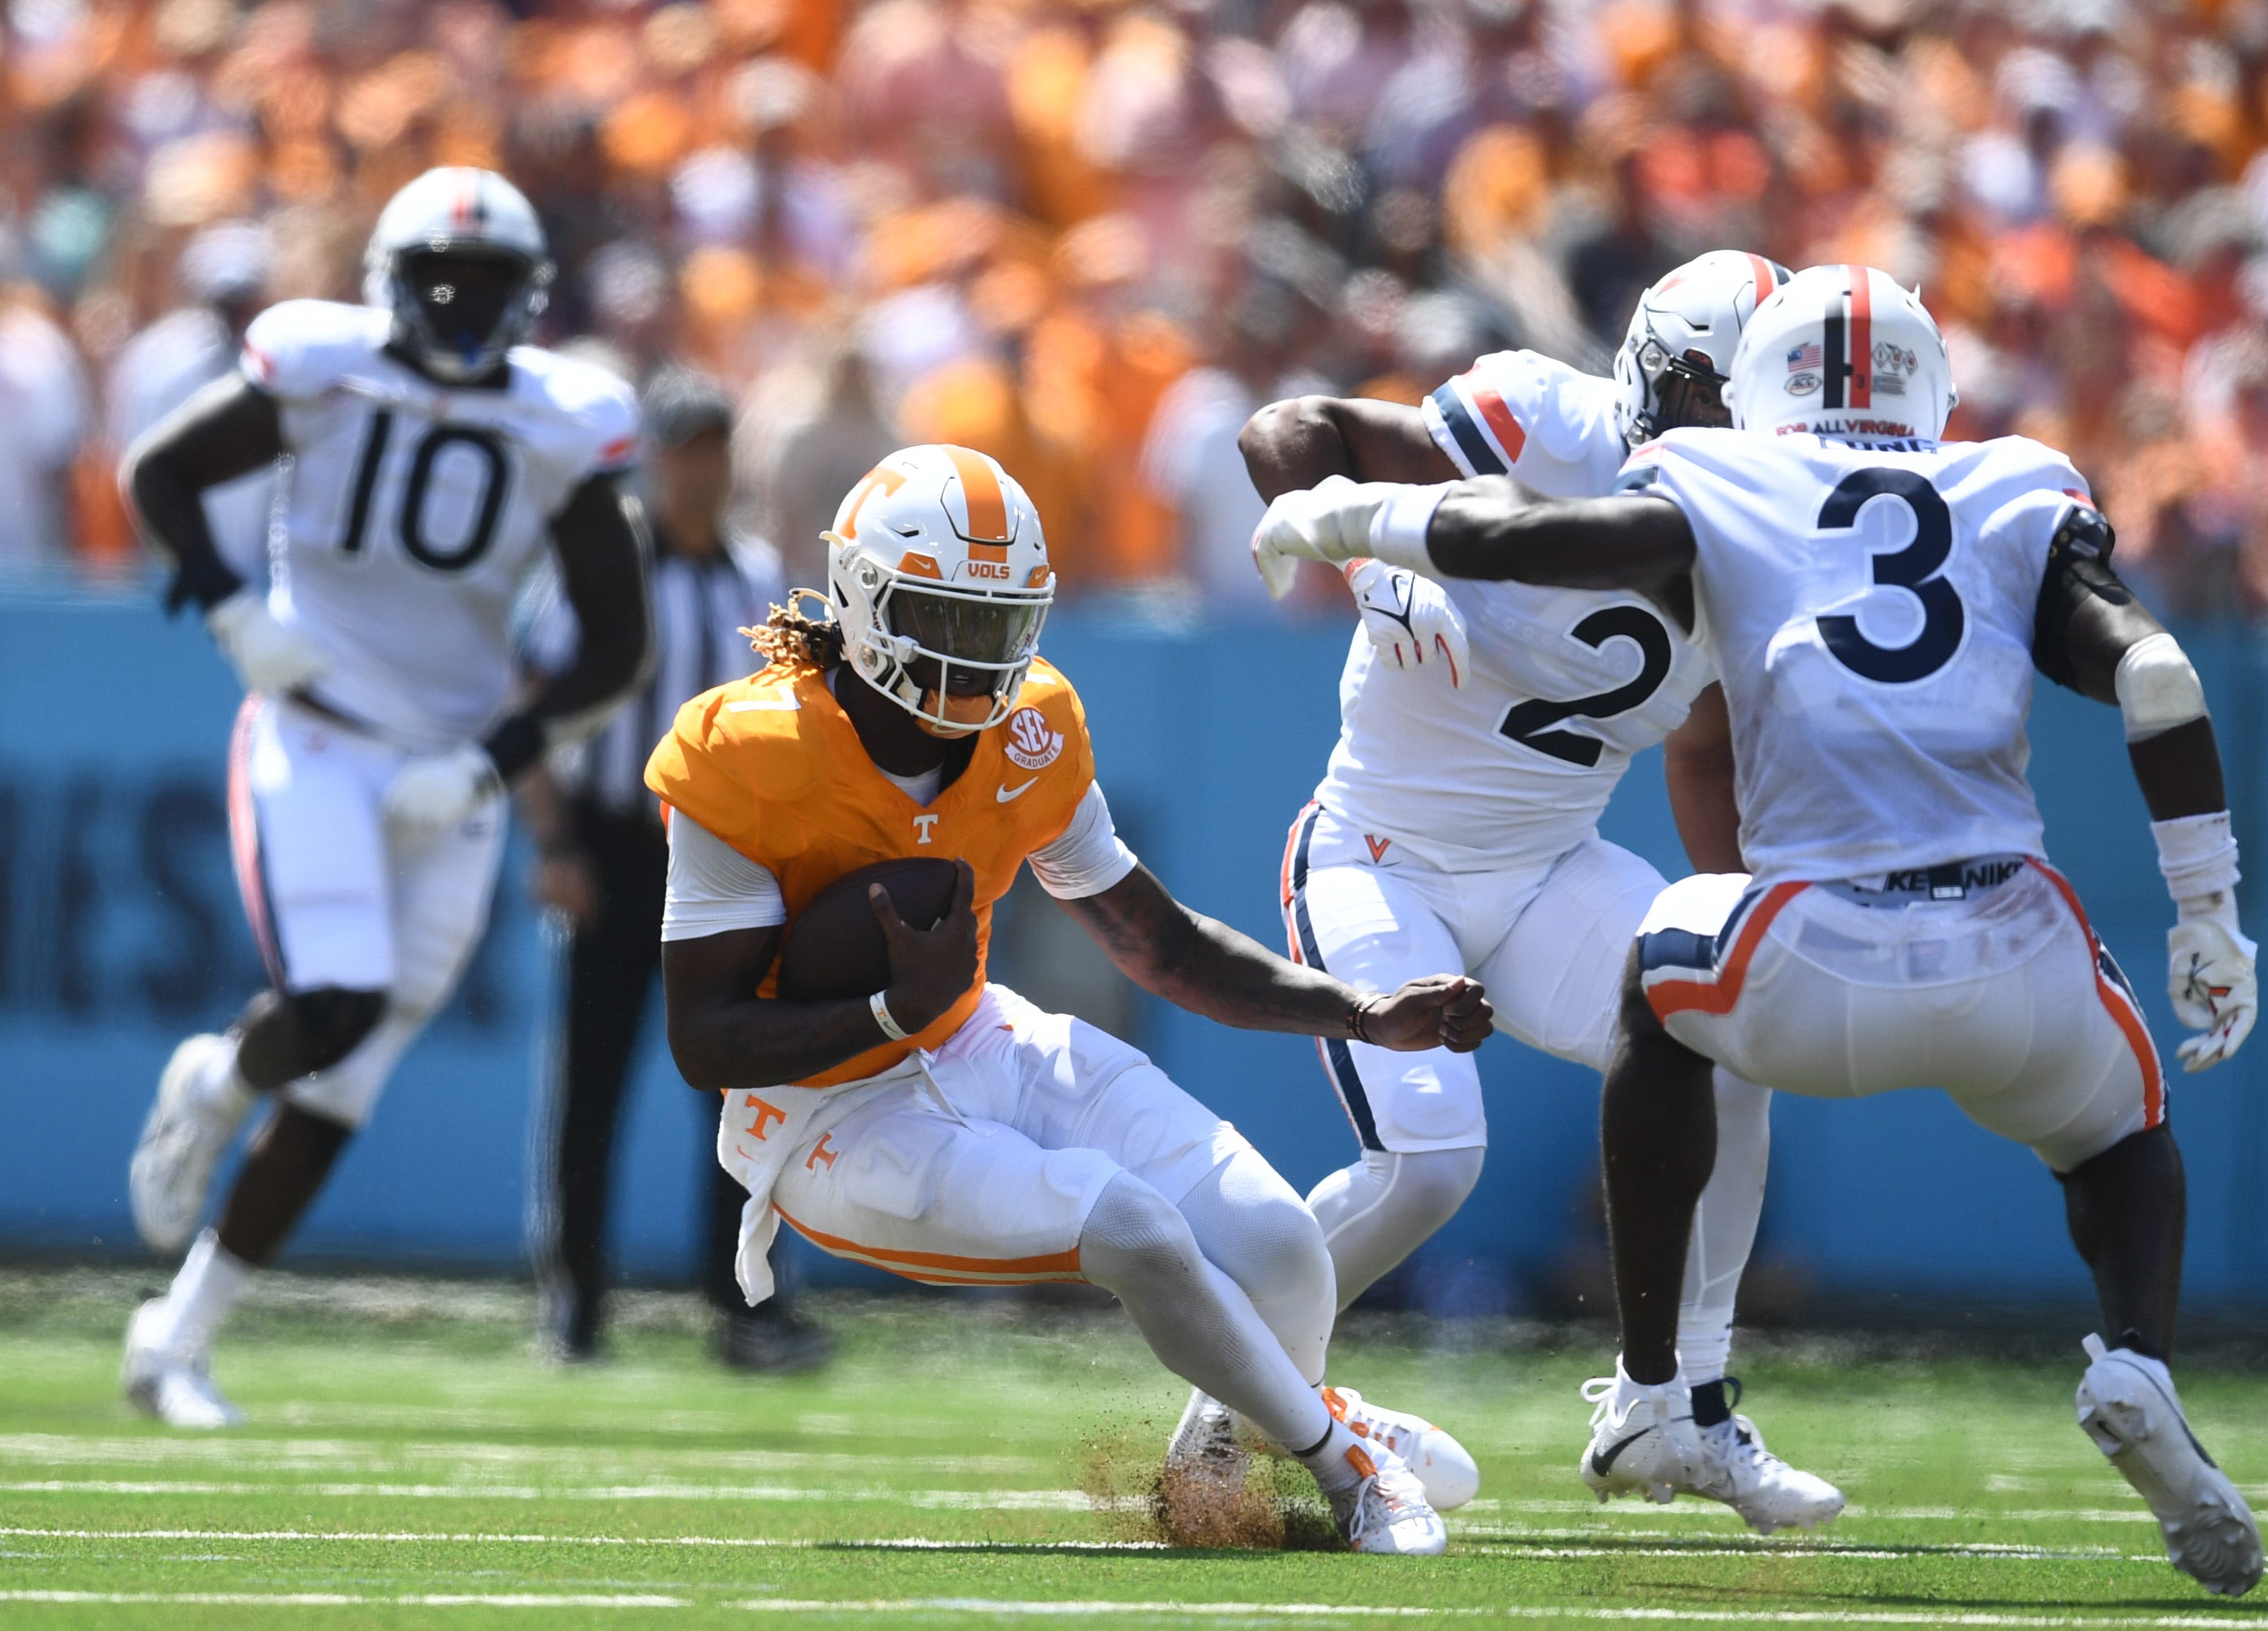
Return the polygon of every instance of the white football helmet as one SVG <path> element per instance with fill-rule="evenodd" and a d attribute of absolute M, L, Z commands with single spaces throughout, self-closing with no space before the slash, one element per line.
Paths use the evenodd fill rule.
<path fill-rule="evenodd" d="M 843 633 L 848 665 L 868 684 L 939 732 L 957 734 L 989 728 L 1007 718 L 1032 661 L 1056 586 L 1037 512 L 1022 487 L 990 456 L 954 446 L 924 444 L 886 456 L 845 498 L 824 540 L 830 548 L 828 595 Z M 952 682 L 955 671 L 985 675 L 985 690 L 958 700 L 985 705 L 955 714 Z"/>
<path fill-rule="evenodd" d="M 1712 405 L 1718 403 L 1745 324 L 1761 304 L 1792 277 L 1787 268 L 1757 255 L 1731 249 L 1705 253 L 1668 273 L 1641 296 L 1615 360 L 1620 424 L 1627 444 L 1635 448 L 1677 425 L 1676 417 L 1665 411 L 1665 385 L 1673 379 L 1683 380 Z"/>
<path fill-rule="evenodd" d="M 542 228 L 528 199 L 500 174 L 472 167 L 442 167 L 428 171 L 399 190 L 382 211 L 364 255 L 364 301 L 393 311 L 394 340 L 437 379 L 459 382 L 484 375 L 526 336 L 545 306 L 554 270 Z"/>
<path fill-rule="evenodd" d="M 1882 270 L 1846 263 L 1809 267 L 1787 282 L 1760 307 L 1742 334 L 1726 395 L 1735 425 L 1748 430 L 1852 435 L 1879 439 L 1938 440 L 1957 398 L 1945 340 L 1919 298 Z"/>

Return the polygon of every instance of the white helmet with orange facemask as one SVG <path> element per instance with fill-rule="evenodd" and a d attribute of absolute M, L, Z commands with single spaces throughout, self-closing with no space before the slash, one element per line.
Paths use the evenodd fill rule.
<path fill-rule="evenodd" d="M 1038 514 L 1022 487 L 990 456 L 957 446 L 925 444 L 887 455 L 846 496 L 824 541 L 829 548 L 828 597 L 842 631 L 846 662 L 861 679 L 911 714 L 935 734 L 957 734 L 991 727 L 1007 718 L 1033 659 L 1056 586 Z"/>

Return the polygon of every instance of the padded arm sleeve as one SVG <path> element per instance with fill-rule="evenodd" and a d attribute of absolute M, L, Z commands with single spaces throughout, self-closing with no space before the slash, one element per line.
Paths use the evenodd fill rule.
<path fill-rule="evenodd" d="M 1107 890 L 1129 875 L 1138 864 L 1136 856 L 1117 835 L 1100 783 L 1090 783 L 1067 829 L 1053 841 L 1031 853 L 1028 864 L 1043 889 L 1058 899 L 1083 899 Z"/>
<path fill-rule="evenodd" d="M 669 821 L 669 860 L 661 934 L 663 942 L 703 938 L 722 933 L 782 925 L 787 920 L 783 895 L 775 875 L 727 845 L 679 810 Z"/>

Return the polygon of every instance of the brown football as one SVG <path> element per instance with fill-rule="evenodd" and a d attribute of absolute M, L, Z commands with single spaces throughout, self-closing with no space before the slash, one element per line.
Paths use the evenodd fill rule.
<path fill-rule="evenodd" d="M 875 863 L 845 875 L 820 891 L 790 925 L 779 958 L 779 994 L 791 1000 L 816 1001 L 865 997 L 888 986 L 887 941 L 867 897 L 870 884 L 881 883 L 900 917 L 912 928 L 928 930 L 942 919 L 951 905 L 958 871 L 953 860 L 903 857 Z"/>

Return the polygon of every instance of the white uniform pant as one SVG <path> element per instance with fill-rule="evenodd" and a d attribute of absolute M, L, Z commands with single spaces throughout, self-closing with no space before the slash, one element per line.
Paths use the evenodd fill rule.
<path fill-rule="evenodd" d="M 252 930 L 273 986 L 283 993 L 328 987 L 386 992 L 386 1015 L 357 1048 L 331 1069 L 292 1083 L 284 1092 L 289 1102 L 351 1128 L 364 1123 L 401 1054 L 455 987 L 485 925 L 506 833 L 501 799 L 491 799 L 453 829 L 409 833 L 387 826 L 379 812 L 383 792 L 409 754 L 289 700 L 253 696 L 239 716 L 230 758 L 229 814 L 235 871 Z"/>
<path fill-rule="evenodd" d="M 1720 1064 L 1774 1089 L 1815 1096 L 1860 1096 L 1904 1087 L 1940 1086 L 1979 1125 L 2031 1148 L 2056 1171 L 2065 1172 L 2164 1118 L 2164 1076 L 2132 989 L 2095 934 L 2069 882 L 2043 862 L 2029 860 L 1996 886 L 1970 889 L 1964 899 L 1898 904 L 1859 904 L 1832 888 L 1786 881 L 1758 889 L 1742 875 L 1690 877 L 1662 894 L 1641 927 L 1640 958 L 1648 1000 L 1672 1037 Z"/>
<path fill-rule="evenodd" d="M 1324 970 L 1361 991 L 1391 991 L 1409 978 L 1462 969 L 1483 983 L 1495 1008 L 1496 1028 L 1541 1051 L 1604 1071 L 1616 1031 L 1621 978 L 1634 933 L 1665 882 L 1644 859 L 1594 836 L 1548 864 L 1516 871 L 1442 874 L 1310 804 L 1292 827 L 1282 877 L 1282 897 L 1293 960 Z M 1476 1057 L 1441 1049 L 1402 1053 L 1350 1041 L 1319 1040 L 1325 1067 L 1366 1149 L 1406 1153 L 1485 1145 L 1486 1124 Z"/>
<path fill-rule="evenodd" d="M 929 1284 L 994 1285 L 1080 1280 L 1079 1238 L 1097 1197 L 1119 1172 L 1130 1172 L 1176 1206 L 1222 1162 L 1252 1147 L 1234 1128 L 1175 1085 L 1139 1051 L 1075 1018 L 1044 1012 L 998 985 L 988 986 L 975 1015 L 939 1048 L 870 1081 L 823 1089 L 787 1087 L 726 1094 L 718 1140 L 719 1161 L 749 1192 L 739 1262 L 740 1282 L 753 1303 L 771 1293 L 766 1256 L 779 1217 L 827 1252 Z"/>

